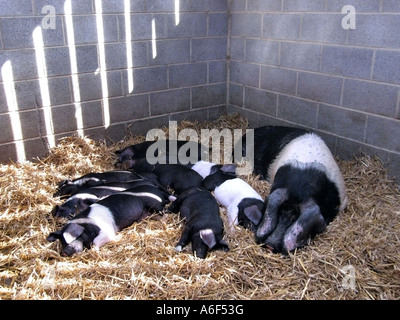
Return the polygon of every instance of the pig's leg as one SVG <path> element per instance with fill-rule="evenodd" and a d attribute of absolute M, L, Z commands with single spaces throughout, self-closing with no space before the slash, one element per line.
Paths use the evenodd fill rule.
<path fill-rule="evenodd" d="M 321 215 L 319 206 L 311 198 L 300 205 L 300 215 L 296 222 L 286 231 L 284 238 L 284 251 L 289 252 L 299 247 L 306 245 L 309 239 L 313 238 L 315 235 L 324 231 L 326 227 L 326 223 L 322 215 Z"/>
<path fill-rule="evenodd" d="M 280 188 L 273 191 L 269 196 L 267 201 L 268 201 L 265 213 L 260 224 L 257 229 L 256 234 L 256 241 L 259 243 L 266 239 L 273 231 L 276 227 L 278 223 L 279 218 L 278 217 L 278 210 L 281 205 L 288 199 L 288 192 L 286 188 Z"/>
<path fill-rule="evenodd" d="M 186 246 L 190 241 L 190 234 L 191 228 L 189 228 L 186 226 L 179 241 L 176 246 L 175 249 L 177 252 L 181 252 L 184 246 Z"/>
<path fill-rule="evenodd" d="M 239 210 L 237 205 L 232 205 L 227 208 L 228 214 L 227 213 L 228 223 L 228 230 L 231 232 L 233 232 L 235 228 L 234 228 L 237 224 L 238 226 L 238 214 Z"/>

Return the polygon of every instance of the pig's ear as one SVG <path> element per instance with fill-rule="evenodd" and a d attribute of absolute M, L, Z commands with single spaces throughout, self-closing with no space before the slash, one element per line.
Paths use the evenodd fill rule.
<path fill-rule="evenodd" d="M 226 164 L 222 166 L 220 170 L 223 172 L 233 174 L 237 173 L 236 172 L 236 165 L 234 164 Z"/>
<path fill-rule="evenodd" d="M 63 233 L 63 236 L 67 244 L 71 243 L 73 241 L 79 237 L 83 232 L 85 229 L 85 228 L 78 224 L 74 223 L 70 223 Z"/>
<path fill-rule="evenodd" d="M 247 207 L 244 209 L 244 213 L 249 220 L 256 226 L 260 223 L 262 217 L 262 213 L 258 207 L 256 206 L 258 205 L 254 205 Z"/>
<path fill-rule="evenodd" d="M 46 239 L 47 241 L 52 242 L 53 242 L 57 240 L 62 238 L 62 232 L 63 231 L 59 230 L 58 231 L 50 233 Z"/>
<path fill-rule="evenodd" d="M 210 248 L 214 247 L 216 245 L 216 241 L 215 236 L 212 230 L 210 229 L 204 229 L 200 231 L 200 237 L 206 245 Z"/>

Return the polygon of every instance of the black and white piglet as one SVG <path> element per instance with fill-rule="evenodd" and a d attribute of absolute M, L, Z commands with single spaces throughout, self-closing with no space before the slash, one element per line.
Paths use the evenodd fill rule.
<path fill-rule="evenodd" d="M 179 253 L 190 241 L 192 244 L 192 249 L 194 254 L 198 257 L 204 259 L 209 250 L 219 250 L 228 251 L 229 247 L 223 239 L 223 235 L 224 231 L 223 222 L 219 214 L 219 206 L 212 194 L 208 191 L 202 188 L 192 187 L 179 195 L 175 201 L 174 200 L 168 209 L 172 212 L 180 212 L 181 217 L 185 219 L 185 226 L 180 239 L 175 248 Z"/>
<path fill-rule="evenodd" d="M 151 172 L 157 175 L 159 181 L 161 185 L 167 188 L 170 187 L 174 189 L 177 194 L 178 194 L 192 187 L 201 187 L 203 179 L 201 175 L 195 171 L 188 167 L 180 164 L 159 164 L 157 163 L 153 165 L 148 162 L 145 158 L 137 159 L 129 160 L 131 169 L 132 169 L 139 174 L 143 174 L 145 172 Z"/>
<path fill-rule="evenodd" d="M 99 248 L 105 244 L 113 240 L 118 232 L 141 220 L 154 211 L 161 211 L 169 201 L 168 194 L 152 186 L 139 186 L 139 187 L 128 189 L 120 193 L 113 194 L 91 205 L 86 209 L 78 214 L 72 219 L 61 229 L 55 232 L 50 233 L 46 240 L 53 241 L 60 240 L 62 245 L 61 255 L 66 256 L 70 256 L 92 246 Z"/>
<path fill-rule="evenodd" d="M 261 196 L 246 182 L 232 173 L 231 165 L 224 165 L 219 170 L 205 178 L 203 182 L 203 186 L 210 191 L 214 190 L 214 196 L 221 205 L 227 208 L 228 214 L 228 225 L 231 231 L 233 231 L 235 225 L 242 225 L 250 230 L 254 231 L 259 224 L 266 206 Z"/>
<path fill-rule="evenodd" d="M 168 140 L 146 141 L 133 145 L 131 145 L 123 149 L 116 152 L 118 158 L 118 162 L 122 163 L 128 160 L 152 157 L 161 158 L 165 161 L 162 163 L 169 163 L 169 158 L 172 157 L 177 158 L 178 155 L 184 156 L 184 158 L 189 159 L 191 163 L 197 162 L 199 160 L 208 155 L 208 150 L 199 143 L 192 141 L 174 140 Z M 163 153 L 164 157 L 160 157 Z"/>
<path fill-rule="evenodd" d="M 144 185 L 157 186 L 154 182 L 144 179 L 139 180 L 127 182 L 116 182 L 98 186 L 87 188 L 81 189 L 73 195 L 64 201 L 62 205 L 57 205 L 53 208 L 52 213 L 53 216 L 62 217 L 70 219 L 78 212 L 82 211 L 92 204 L 109 195 L 127 190 L 133 188 Z"/>
<path fill-rule="evenodd" d="M 264 244 L 274 252 L 280 252 L 287 253 L 305 245 L 317 234 L 323 232 L 328 224 L 334 219 L 336 215 L 344 209 L 347 203 L 345 184 L 339 168 L 333 156 L 324 141 L 317 135 L 300 129 L 285 127 L 266 126 L 254 129 L 254 148 L 255 160 L 254 164 L 256 172 L 268 178 L 272 184 L 270 193 L 266 200 L 266 210 L 262 220 L 256 232 L 256 241 Z M 244 136 L 242 143 L 246 141 Z"/>
<path fill-rule="evenodd" d="M 117 171 L 98 172 L 90 173 L 73 180 L 65 180 L 60 183 L 56 192 L 53 196 L 59 196 L 72 195 L 78 192 L 80 189 L 92 187 L 114 182 L 124 182 L 144 179 L 143 177 L 129 171 Z M 150 177 L 150 180 L 155 178 Z"/>

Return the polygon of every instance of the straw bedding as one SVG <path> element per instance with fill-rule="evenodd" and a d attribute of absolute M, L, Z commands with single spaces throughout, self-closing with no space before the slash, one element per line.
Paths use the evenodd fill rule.
<path fill-rule="evenodd" d="M 190 245 L 181 253 L 175 252 L 174 247 L 179 239 L 183 225 L 178 216 L 173 214 L 154 215 L 120 232 L 116 240 L 97 250 L 91 249 L 70 257 L 60 257 L 60 243 L 47 243 L 46 238 L 49 233 L 61 227 L 66 221 L 50 216 L 53 206 L 63 201 L 52 196 L 59 181 L 68 178 L 76 178 L 86 173 L 113 169 L 116 158 L 113 152 L 130 144 L 143 141 L 144 137 L 130 136 L 108 148 L 104 142 L 96 142 L 88 138 L 72 136 L 62 140 L 46 158 L 20 164 L 0 165 L 0 299 L 290 299 L 400 299 L 400 192 L 396 183 L 387 178 L 385 168 L 377 158 L 365 156 L 358 157 L 351 161 L 338 161 L 344 176 L 349 198 L 348 208 L 331 223 L 323 234 L 318 235 L 310 245 L 287 256 L 271 253 L 256 244 L 250 231 L 237 227 L 234 234 L 227 233 L 225 238 L 230 247 L 230 252 L 214 251 L 203 260 L 193 257 Z M 217 121 L 205 123 L 182 122 L 177 129 L 192 128 L 196 130 L 203 128 L 247 128 L 247 120 L 236 115 L 222 117 Z M 265 197 L 269 190 L 269 183 L 252 175 L 242 177 Z M 221 215 L 226 222 L 226 210 L 221 207 Z"/>

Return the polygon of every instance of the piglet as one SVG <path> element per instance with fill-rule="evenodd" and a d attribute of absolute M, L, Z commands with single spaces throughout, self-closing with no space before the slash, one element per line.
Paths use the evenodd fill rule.
<path fill-rule="evenodd" d="M 180 164 L 151 164 L 144 158 L 142 159 L 138 159 L 130 160 L 131 165 L 131 169 L 140 174 L 144 172 L 151 172 L 157 175 L 159 181 L 161 185 L 167 188 L 170 187 L 174 189 L 177 194 L 181 193 L 191 187 L 200 187 L 202 183 L 203 179 L 201 175 L 192 169 Z"/>
<path fill-rule="evenodd" d="M 92 246 L 99 248 L 105 244 L 113 240 L 118 232 L 141 220 L 154 211 L 161 211 L 169 201 L 168 195 L 157 188 L 153 186 L 141 186 L 111 195 L 91 205 L 72 219 L 61 229 L 55 232 L 50 233 L 46 240 L 53 241 L 60 240 L 62 245 L 61 255 L 66 256 L 70 256 Z"/>
<path fill-rule="evenodd" d="M 127 189 L 133 188 L 144 185 L 157 186 L 154 182 L 144 179 L 139 180 L 127 182 L 116 182 L 103 185 L 86 188 L 80 190 L 71 196 L 67 199 L 60 205 L 56 205 L 52 211 L 52 216 L 62 217 L 70 219 L 77 213 L 87 208 L 87 207 L 105 197 L 115 193 L 121 192 Z"/>
<path fill-rule="evenodd" d="M 184 247 L 191 241 L 193 253 L 198 257 L 204 259 L 209 250 L 218 250 L 229 251 L 229 247 L 223 239 L 224 228 L 223 227 L 223 222 L 219 214 L 219 206 L 212 194 L 208 191 L 197 187 L 192 187 L 179 195 L 175 201 L 173 201 L 168 210 L 176 213 L 179 211 L 182 218 L 186 219 L 184 230 L 178 243 L 174 249 L 180 253 Z"/>
<path fill-rule="evenodd" d="M 124 182 L 143 179 L 143 177 L 129 171 L 109 171 L 105 172 L 100 172 L 90 173 L 73 180 L 65 180 L 60 183 L 56 192 L 53 196 L 59 196 L 72 195 L 76 193 L 81 189 L 105 184 L 115 182 Z"/>
<path fill-rule="evenodd" d="M 150 157 L 155 157 L 163 159 L 168 164 L 170 156 L 176 158 L 178 155 L 184 153 L 185 157 L 191 161 L 188 162 L 195 162 L 202 158 L 202 156 L 208 156 L 208 150 L 199 143 L 191 141 L 181 140 L 170 140 L 145 141 L 134 145 L 131 145 L 121 150 L 116 151 L 118 158 L 118 162 L 122 163 L 127 160 L 138 159 Z M 162 153 L 164 157 L 160 157 Z"/>
<path fill-rule="evenodd" d="M 221 169 L 206 177 L 203 182 L 203 186 L 210 191 L 214 190 L 214 196 L 221 205 L 227 208 L 228 214 L 228 224 L 231 231 L 233 231 L 235 225 L 242 225 L 250 230 L 254 231 L 260 222 L 264 211 L 265 204 L 261 196 L 247 183 L 233 174 L 231 169 L 224 171 L 224 165 Z M 228 168 L 232 167 L 228 164 Z"/>

